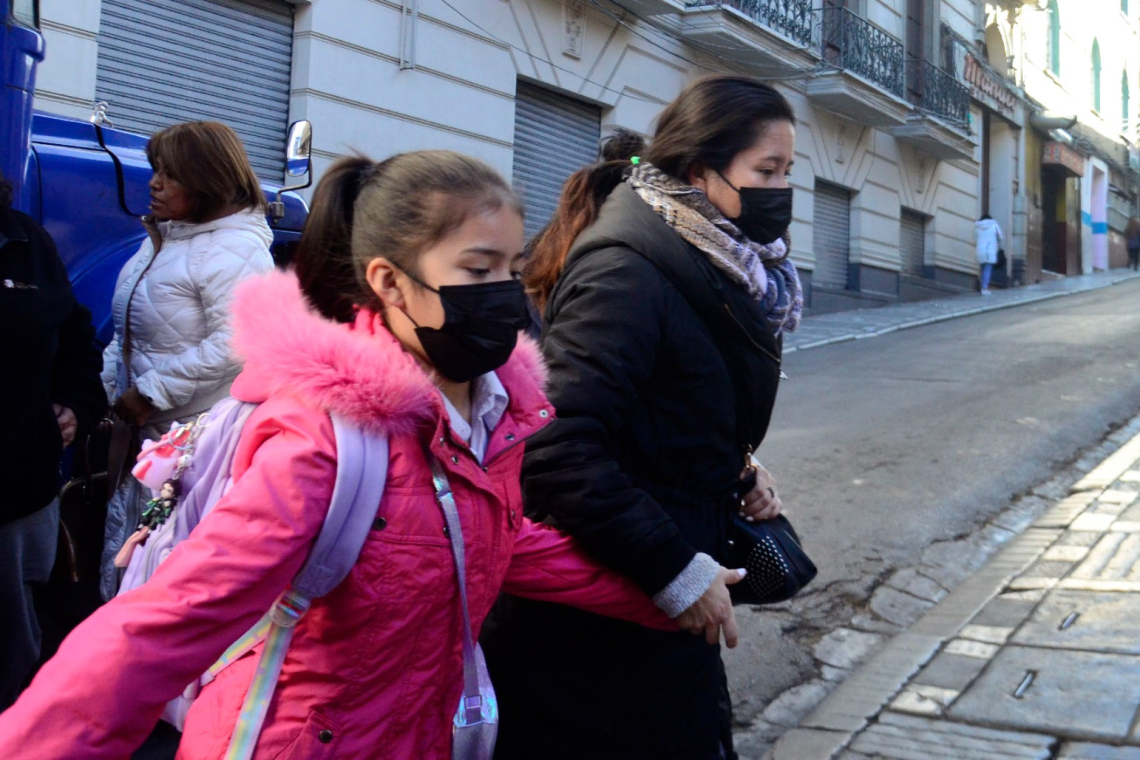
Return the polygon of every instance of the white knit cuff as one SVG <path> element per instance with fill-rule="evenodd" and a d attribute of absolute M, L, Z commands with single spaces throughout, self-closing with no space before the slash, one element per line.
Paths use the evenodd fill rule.
<path fill-rule="evenodd" d="M 675 618 L 695 603 L 713 583 L 721 568 L 720 564 L 708 554 L 697 553 L 683 571 L 661 591 L 654 595 L 653 602 L 671 619 Z"/>

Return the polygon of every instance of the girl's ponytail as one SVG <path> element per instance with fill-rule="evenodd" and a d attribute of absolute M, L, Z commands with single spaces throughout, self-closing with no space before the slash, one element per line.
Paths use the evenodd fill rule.
<path fill-rule="evenodd" d="M 357 156 L 339 159 L 325 173 L 314 191 L 309 214 L 295 257 L 295 268 L 302 290 L 313 307 L 325 317 L 341 322 L 352 322 L 355 316 L 357 277 L 352 248 L 352 235 L 355 203 L 360 190 L 374 171 L 375 164 L 368 158 Z"/>
<path fill-rule="evenodd" d="M 601 206 L 612 191 L 623 179 L 631 165 L 631 159 L 645 151 L 645 141 L 639 134 L 623 129 L 618 129 L 602 143 L 599 162 L 583 168 L 571 175 L 564 183 L 555 215 L 544 229 L 532 240 L 524 278 L 526 286 L 538 308 L 543 309 L 563 269 L 567 255 L 579 234 L 596 221 Z"/>

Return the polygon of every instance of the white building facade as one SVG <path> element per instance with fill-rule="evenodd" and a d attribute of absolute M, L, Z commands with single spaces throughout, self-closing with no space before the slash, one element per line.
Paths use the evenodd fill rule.
<path fill-rule="evenodd" d="M 1029 247 L 1028 273 L 1080 274 L 1126 264 L 1124 233 L 1128 218 L 1137 212 L 1137 94 L 1140 84 L 1140 4 L 1135 0 L 1042 0 L 1037 3 L 1006 2 L 985 5 L 985 39 L 991 65 L 1001 68 L 1011 86 L 1021 90 L 1036 106 L 1027 131 L 1028 159 L 1024 167 L 1025 204 Z"/>
<path fill-rule="evenodd" d="M 142 132 L 191 118 L 219 118 L 239 129 L 263 178 L 280 182 L 283 134 L 290 119 L 312 120 L 317 173 L 338 157 L 359 151 L 378 159 L 402 150 L 450 148 L 483 158 L 515 182 L 528 206 L 528 231 L 538 230 L 550 215 L 561 183 L 570 172 L 594 159 L 599 138 L 616 125 L 651 134 L 654 118 L 685 84 L 703 73 L 732 70 L 765 78 L 786 94 L 798 114 L 793 253 L 810 286 L 809 309 L 819 311 L 892 302 L 977 286 L 972 225 L 985 206 L 1007 229 L 1025 228 L 1026 100 L 999 93 L 975 72 L 970 82 L 960 47 L 981 39 L 987 12 L 973 0 L 730 0 L 690 6 L 681 0 L 315 0 L 41 0 L 47 56 L 38 76 L 38 109 L 85 118 L 95 100 L 105 100 L 115 125 Z"/>

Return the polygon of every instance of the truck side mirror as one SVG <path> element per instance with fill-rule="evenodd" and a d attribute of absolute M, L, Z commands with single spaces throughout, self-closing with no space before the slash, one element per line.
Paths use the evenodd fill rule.
<path fill-rule="evenodd" d="M 300 120 L 290 125 L 286 143 L 286 176 L 291 177 L 305 177 L 303 182 L 282 187 L 277 192 L 275 201 L 269 204 L 269 214 L 275 222 L 285 216 L 285 207 L 281 197 L 284 192 L 307 188 L 312 184 L 311 157 L 312 126 L 308 120 Z"/>
<path fill-rule="evenodd" d="M 291 177 L 298 177 L 308 174 L 311 170 L 311 149 L 312 127 L 308 120 L 300 120 L 290 125 L 286 146 L 286 174 Z"/>

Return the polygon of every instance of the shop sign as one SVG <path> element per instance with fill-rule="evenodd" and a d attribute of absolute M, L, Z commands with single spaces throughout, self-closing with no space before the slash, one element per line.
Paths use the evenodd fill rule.
<path fill-rule="evenodd" d="M 1044 149 L 1042 163 L 1046 165 L 1060 166 L 1075 176 L 1083 176 L 1085 172 L 1085 159 L 1075 150 L 1061 142 L 1050 141 L 1044 143 Z"/>
<path fill-rule="evenodd" d="M 971 85 L 972 93 L 976 100 L 981 100 L 981 95 L 986 96 L 1008 111 L 1012 111 L 1017 102 L 1017 98 L 1003 80 L 992 74 L 977 61 L 973 55 L 967 54 L 963 70 L 963 76 L 966 82 Z"/>

